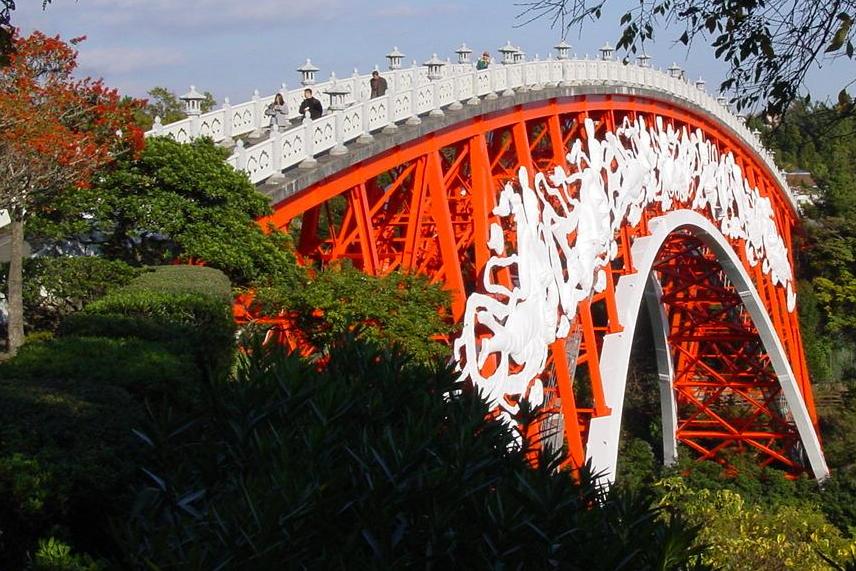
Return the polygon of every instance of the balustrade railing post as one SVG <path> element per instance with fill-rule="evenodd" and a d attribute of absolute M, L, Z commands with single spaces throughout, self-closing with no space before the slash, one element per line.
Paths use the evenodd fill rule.
<path fill-rule="evenodd" d="M 349 151 L 344 142 L 344 131 L 343 127 L 344 119 L 344 110 L 337 110 L 334 115 L 334 121 L 335 129 L 334 127 L 335 146 L 328 152 L 333 156 L 338 156 L 347 154 Z"/>
<path fill-rule="evenodd" d="M 192 115 L 189 117 L 190 121 L 190 130 L 189 128 L 190 136 L 190 140 L 194 140 L 199 136 L 200 132 L 200 124 L 199 115 Z"/>
<path fill-rule="evenodd" d="M 350 95 L 351 99 L 350 104 L 361 103 L 364 99 L 362 92 L 361 80 L 359 74 L 358 69 L 355 67 L 351 79 L 353 89 Z"/>
<path fill-rule="evenodd" d="M 317 161 L 314 156 L 314 135 L 313 131 L 314 125 L 314 121 L 312 120 L 308 110 L 307 111 L 302 123 L 304 130 L 304 148 L 306 155 L 305 159 L 299 163 L 298 168 L 303 169 L 309 169 L 317 167 Z"/>
<path fill-rule="evenodd" d="M 569 87 L 571 83 L 573 75 L 573 60 L 567 59 L 562 61 L 562 77 L 558 85 L 560 87 Z"/>
<path fill-rule="evenodd" d="M 427 67 L 427 76 L 430 82 L 433 98 L 433 104 L 429 116 L 436 117 L 445 116 L 441 107 L 440 96 L 440 83 L 443 79 L 443 75 L 442 70 L 446 63 L 439 59 L 435 53 L 431 58 L 423 64 Z"/>
<path fill-rule="evenodd" d="M 464 108 L 461 102 L 462 97 L 460 91 L 459 74 L 453 69 L 449 81 L 451 81 L 452 89 L 452 94 L 453 100 L 447 108 L 452 111 L 458 111 Z"/>
<path fill-rule="evenodd" d="M 246 171 L 247 159 L 247 155 L 244 142 L 243 140 L 238 140 L 235 147 L 234 153 L 236 156 L 236 169 L 239 171 Z"/>
<path fill-rule="evenodd" d="M 154 136 L 161 136 L 163 129 L 162 121 L 160 116 L 156 116 L 151 130 L 152 130 Z"/>
<path fill-rule="evenodd" d="M 534 83 L 528 88 L 532 91 L 541 91 L 544 87 L 540 80 L 540 63 L 539 54 L 536 53 L 533 63 L 527 65 L 531 65 L 534 70 Z"/>
<path fill-rule="evenodd" d="M 370 121 L 369 108 L 371 104 L 371 97 L 364 97 L 360 105 L 360 113 L 362 128 L 362 134 L 357 138 L 357 143 L 362 144 L 367 144 L 372 142 L 374 138 L 370 131 Z M 384 132 L 392 132 L 386 130 L 391 126 L 389 125 L 384 128 Z M 397 130 L 393 122 L 390 124 Z"/>
<path fill-rule="evenodd" d="M 501 94 L 502 97 L 515 97 L 515 91 L 511 88 L 510 83 L 510 65 L 506 65 L 502 67 L 502 72 L 505 73 L 505 84 L 506 86 L 504 90 Z"/>
<path fill-rule="evenodd" d="M 231 146 L 235 143 L 232 137 L 232 116 L 230 100 L 227 96 L 224 100 L 222 107 L 224 116 L 223 129 L 224 138 L 222 142 L 222 146 Z"/>
<path fill-rule="evenodd" d="M 282 148 L 281 141 L 282 135 L 277 124 L 275 123 L 271 127 L 270 135 L 272 151 L 272 163 L 273 173 L 269 179 L 278 180 L 284 178 L 284 174 L 282 171 Z"/>
<path fill-rule="evenodd" d="M 388 91 L 387 94 L 387 103 L 386 107 L 387 113 L 387 122 L 382 129 L 382 133 L 387 134 L 391 134 L 397 132 L 399 128 L 395 121 L 394 105 L 396 94 Z M 368 113 L 365 111 L 366 119 L 365 119 L 367 127 L 368 125 Z M 368 106 L 364 107 L 364 111 L 368 110 Z"/>
<path fill-rule="evenodd" d="M 479 105 L 481 101 L 478 95 L 478 70 L 471 68 L 470 75 L 471 73 L 472 91 L 472 96 L 467 101 L 467 105 Z"/>
<path fill-rule="evenodd" d="M 259 90 L 255 89 L 252 97 L 253 107 L 253 125 L 254 129 L 250 136 L 255 138 L 263 136 L 263 108 L 259 92 Z"/>
<path fill-rule="evenodd" d="M 489 90 L 485 97 L 486 100 L 493 100 L 498 98 L 496 91 L 496 82 L 494 78 L 497 74 L 497 68 L 491 67 L 486 70 L 488 77 Z"/>
<path fill-rule="evenodd" d="M 405 122 L 408 125 L 413 126 L 421 124 L 421 120 L 418 115 L 418 71 L 416 61 L 414 60 L 412 65 L 411 88 L 411 114 Z"/>

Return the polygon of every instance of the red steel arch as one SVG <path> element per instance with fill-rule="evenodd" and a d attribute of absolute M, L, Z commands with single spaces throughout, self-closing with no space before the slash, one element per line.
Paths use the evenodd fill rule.
<path fill-rule="evenodd" d="M 731 152 L 751 185 L 772 202 L 776 228 L 783 238 L 793 267 L 791 234 L 797 220 L 792 204 L 764 162 L 730 130 L 701 114 L 653 97 L 614 95 L 585 95 L 548 99 L 465 120 L 361 162 L 316 183 L 275 205 L 274 214 L 260 222 L 284 229 L 299 229 L 298 254 L 321 262 L 348 259 L 368 274 L 383 274 L 396 270 L 422 272 L 451 291 L 454 319 L 461 320 L 468 294 L 477 286 L 489 258 L 488 243 L 490 225 L 499 221 L 493 212 L 500 189 L 524 167 L 529 173 L 550 171 L 557 165 L 572 171 L 565 157 L 575 139 L 586 140 L 585 120 L 593 120 L 597 135 L 613 131 L 626 119 L 644 118 L 650 126 L 658 116 L 677 129 L 701 130 L 722 154 Z M 656 266 L 669 319 L 669 341 L 675 363 L 675 390 L 678 413 L 676 438 L 704 458 L 717 458 L 726 448 L 749 450 L 762 465 L 777 465 L 794 474 L 804 469 L 797 435 L 787 411 L 777 404 L 782 396 L 755 327 L 739 310 L 740 298 L 718 269 L 715 257 L 693 236 L 678 234 L 666 243 Z M 581 303 L 574 326 L 579 347 L 569 361 L 568 339 L 559 339 L 552 345 L 546 371 L 547 409 L 561 412 L 570 465 L 579 467 L 585 460 L 587 431 L 592 418 L 611 414 L 605 401 L 599 358 L 604 336 L 622 330 L 616 310 L 615 286 L 621 276 L 635 272 L 631 247 L 635 239 L 648 235 L 648 221 L 663 214 L 655 205 L 644 212 L 641 223 L 620 229 L 618 256 L 610 263 L 605 290 Z M 788 311 L 785 294 L 758 265 L 751 266 L 739 239 L 731 243 L 751 276 L 783 346 L 816 431 L 817 421 L 796 313 Z M 723 326 L 724 315 L 731 315 L 728 326 Z"/>

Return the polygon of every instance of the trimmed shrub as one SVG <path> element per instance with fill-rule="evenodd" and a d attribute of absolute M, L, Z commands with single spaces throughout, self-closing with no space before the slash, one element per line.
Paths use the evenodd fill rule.
<path fill-rule="evenodd" d="M 170 265 L 166 266 L 156 266 L 137 276 L 122 291 L 155 291 L 178 294 L 185 293 L 199 293 L 230 304 L 232 298 L 231 285 L 228 277 L 221 271 L 210 267 L 187 265 Z"/>
<path fill-rule="evenodd" d="M 122 513 L 130 507 L 128 483 L 134 477 L 139 447 L 131 431 L 141 426 L 144 416 L 142 406 L 121 387 L 80 380 L 21 378 L 10 377 L 8 364 L 4 364 L 0 376 L 0 487 L 0 569 L 22 569 L 28 553 L 37 552 L 36 540 L 41 537 L 53 536 L 69 542 L 84 551 L 104 551 L 112 542 L 106 525 L 107 517 Z"/>
<path fill-rule="evenodd" d="M 168 350 L 163 344 L 132 338 L 82 337 L 71 336 L 24 344 L 15 358 L 0 364 L 0 377 L 36 383 L 43 381 L 70 382 L 84 382 L 95 386 L 117 386 L 125 389 L 141 401 L 148 399 L 156 401 L 186 402 L 190 388 L 199 378 L 199 371 L 179 354 Z"/>
<path fill-rule="evenodd" d="M 82 257 L 45 257 L 29 258 L 24 261 L 24 313 L 28 330 L 45 330 L 54 331 L 64 317 L 83 308 L 86 304 L 104 295 L 110 291 L 128 284 L 142 271 L 123 262 L 96 257 L 80 256 Z M 0 265 L 0 283 L 5 283 L 9 264 Z"/>
<path fill-rule="evenodd" d="M 231 314 L 229 281 L 220 271 L 198 266 L 162 266 L 151 272 L 142 274 L 126 287 L 116 291 L 89 305 L 82 312 L 68 317 L 58 329 L 61 336 L 88 336 L 126 338 L 132 337 L 160 343 L 172 353 L 191 355 L 193 362 L 205 376 L 214 373 L 222 373 L 230 367 L 234 344 L 235 326 Z"/>

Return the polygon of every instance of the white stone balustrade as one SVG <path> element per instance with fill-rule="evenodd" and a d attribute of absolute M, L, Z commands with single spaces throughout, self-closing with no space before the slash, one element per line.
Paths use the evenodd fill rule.
<path fill-rule="evenodd" d="M 482 98 L 492 99 L 499 95 L 512 96 L 519 92 L 549 87 L 604 86 L 650 89 L 697 107 L 733 132 L 766 163 L 786 193 L 789 188 L 770 154 L 753 132 L 719 100 L 684 79 L 683 70 L 679 75 L 674 66 L 666 73 L 650 67 L 646 58 L 641 58 L 640 64 L 627 64 L 611 59 L 547 59 L 493 65 L 484 70 L 476 70 L 473 64 L 442 65 L 430 70 L 425 66 L 394 69 L 382 72 L 388 83 L 387 95 L 369 100 L 369 74 L 341 78 L 312 85 L 313 92 L 324 103 L 325 115 L 314 121 L 305 121 L 296 113 L 303 98 L 303 86 L 283 93 L 292 121 L 291 126 L 250 146 L 238 146 L 228 160 L 228 164 L 247 172 L 252 183 L 261 183 L 280 171 L 300 165 L 306 168 L 315 164 L 314 158 L 335 148 L 340 153 L 345 145 L 360 138 L 368 141 L 372 133 L 396 130 L 398 123 L 419 124 L 420 116 L 441 115 L 442 109 L 459 110 L 462 104 L 477 105 Z M 146 136 L 168 136 L 182 143 L 203 135 L 227 145 L 233 138 L 263 132 L 270 120 L 262 112 L 273 100 L 274 94 L 235 105 L 226 102 L 222 108 L 166 125 L 156 124 Z M 346 93 L 335 106 L 343 108 L 331 112 L 329 98 L 323 94 L 332 90 Z"/>

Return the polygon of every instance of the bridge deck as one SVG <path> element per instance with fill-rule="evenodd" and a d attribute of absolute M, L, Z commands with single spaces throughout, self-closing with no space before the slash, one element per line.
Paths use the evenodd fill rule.
<path fill-rule="evenodd" d="M 607 97 L 612 96 L 638 97 L 673 105 L 704 117 L 708 112 L 702 107 L 659 90 L 635 86 L 597 85 L 583 85 L 581 86 L 547 87 L 537 90 L 516 91 L 514 96 L 500 96 L 494 99 L 481 97 L 479 105 L 465 105 L 459 110 L 445 109 L 443 116 L 422 115 L 420 125 L 410 125 L 405 122 L 399 123 L 397 131 L 391 132 L 380 130 L 372 133 L 374 139 L 366 143 L 351 141 L 345 145 L 349 152 L 342 155 L 321 154 L 317 157 L 317 166 L 307 169 L 293 167 L 284 171 L 282 177 L 267 179 L 258 185 L 258 189 L 276 204 L 323 180 L 372 157 L 385 153 L 419 139 L 439 132 L 458 123 L 494 113 L 504 112 L 528 105 L 543 105 L 555 100 L 589 96 Z M 728 128 L 731 135 L 756 157 L 760 164 L 766 164 L 766 159 L 756 152 L 756 147 L 738 132 Z M 796 211 L 796 205 L 790 193 L 786 193 L 792 208 Z M 774 179 L 777 173 L 770 171 Z"/>

